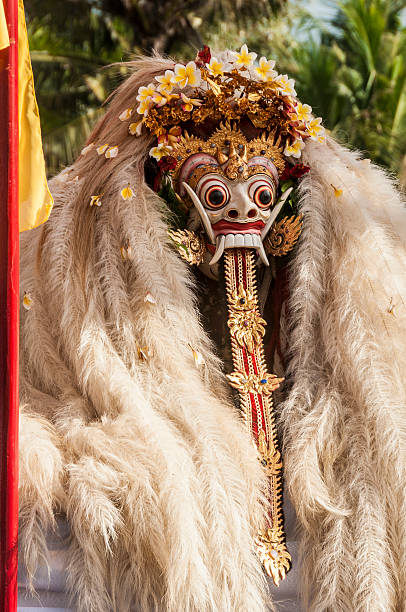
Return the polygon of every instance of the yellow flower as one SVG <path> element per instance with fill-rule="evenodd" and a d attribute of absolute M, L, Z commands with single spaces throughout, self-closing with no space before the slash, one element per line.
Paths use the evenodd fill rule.
<path fill-rule="evenodd" d="M 331 184 L 332 189 L 333 187 L 335 197 L 340 197 L 342 195 L 343 191 L 343 189 L 342 188 L 338 188 Z"/>
<path fill-rule="evenodd" d="M 179 142 L 182 132 L 182 128 L 179 126 L 174 126 L 169 130 L 168 135 L 168 140 L 169 144 Z"/>
<path fill-rule="evenodd" d="M 396 318 L 396 316 L 394 312 L 394 308 L 396 307 L 396 304 L 394 304 L 393 299 L 391 296 L 389 306 L 387 310 L 388 314 L 390 314 Z"/>
<path fill-rule="evenodd" d="M 295 108 L 295 114 L 291 116 L 293 120 L 301 121 L 305 123 L 307 123 L 311 121 L 311 115 L 312 109 L 309 105 L 298 102 Z"/>
<path fill-rule="evenodd" d="M 150 97 L 144 100 L 143 100 L 137 108 L 137 112 L 138 114 L 146 116 L 152 104 L 152 98 Z"/>
<path fill-rule="evenodd" d="M 319 142 L 324 142 L 325 138 L 325 129 L 321 124 L 322 120 L 320 117 L 311 120 L 306 129 L 312 140 L 315 140 Z"/>
<path fill-rule="evenodd" d="M 157 105 L 159 107 L 163 106 L 168 102 L 169 98 L 165 93 L 162 93 L 158 91 L 153 95 L 152 99 L 153 103 Z"/>
<path fill-rule="evenodd" d="M 170 155 L 173 149 L 173 147 L 168 145 L 165 143 L 159 143 L 157 147 L 154 147 L 150 150 L 149 155 L 154 158 L 158 161 L 163 157 Z"/>
<path fill-rule="evenodd" d="M 142 126 L 144 122 L 144 120 L 139 120 L 139 121 L 131 123 L 129 126 L 128 130 L 131 135 L 135 135 L 138 136 L 141 134 Z"/>
<path fill-rule="evenodd" d="M 149 292 L 145 295 L 144 300 L 144 302 L 147 303 L 155 304 L 157 303 L 155 297 Z"/>
<path fill-rule="evenodd" d="M 30 310 L 31 307 L 33 303 L 33 300 L 28 292 L 24 292 L 23 301 L 23 306 L 26 310 Z"/>
<path fill-rule="evenodd" d="M 129 184 L 128 183 L 127 187 L 123 188 L 120 193 L 121 193 L 121 198 L 122 196 L 123 200 L 131 199 L 134 195 L 134 193 L 131 188 Z"/>
<path fill-rule="evenodd" d="M 157 141 L 158 139 L 158 145 L 163 144 L 168 145 L 172 145 L 178 143 L 182 134 L 182 130 L 180 126 L 174 126 L 168 131 L 170 132 L 165 132 L 159 135 Z"/>
<path fill-rule="evenodd" d="M 296 92 L 294 88 L 295 82 L 293 79 L 289 79 L 287 74 L 283 75 L 278 75 L 275 79 L 275 81 L 278 85 L 279 92 L 283 95 L 287 95 L 296 96 Z"/>
<path fill-rule="evenodd" d="M 119 115 L 119 119 L 122 121 L 124 121 L 130 118 L 132 114 L 133 109 L 131 108 L 127 108 Z"/>
<path fill-rule="evenodd" d="M 189 344 L 189 346 L 192 352 L 193 358 L 195 362 L 196 367 L 198 368 L 205 363 L 204 359 L 201 353 L 195 349 Z"/>
<path fill-rule="evenodd" d="M 290 156 L 297 158 L 301 157 L 301 151 L 304 147 L 304 143 L 301 139 L 297 139 L 292 145 L 288 144 L 286 146 L 284 151 L 284 155 L 289 157 Z"/>
<path fill-rule="evenodd" d="M 268 81 L 273 80 L 277 76 L 277 72 L 273 68 L 276 62 L 272 60 L 268 60 L 264 57 L 261 57 L 259 61 L 259 66 L 255 68 L 255 71 L 258 75 L 262 81 Z"/>
<path fill-rule="evenodd" d="M 140 102 L 144 102 L 153 96 L 155 92 L 155 85 L 151 82 L 147 87 L 143 86 L 141 86 L 138 90 L 138 94 L 136 98 L 136 100 Z"/>
<path fill-rule="evenodd" d="M 183 110 L 187 112 L 191 112 L 192 111 L 194 106 L 200 106 L 202 103 L 202 101 L 198 99 L 189 98 L 182 93 L 181 94 L 181 98 L 183 102 L 182 106 L 181 104 Z"/>
<path fill-rule="evenodd" d="M 218 61 L 216 57 L 211 57 L 210 63 L 209 63 L 207 67 L 211 75 L 216 76 L 223 76 L 224 72 L 224 64 Z"/>
<path fill-rule="evenodd" d="M 120 247 L 120 251 L 122 259 L 125 260 L 130 260 L 132 256 L 132 251 L 131 247 L 128 242 L 126 244 Z"/>
<path fill-rule="evenodd" d="M 94 143 L 90 143 L 90 144 L 84 147 L 81 151 L 81 155 L 85 155 L 87 153 L 92 149 L 94 148 Z"/>
<path fill-rule="evenodd" d="M 92 195 L 90 201 L 90 206 L 96 206 L 100 207 L 102 205 L 101 196 L 102 195 Z"/>
<path fill-rule="evenodd" d="M 109 146 L 108 144 L 104 144 L 104 145 L 99 146 L 96 150 L 98 154 L 98 155 L 102 155 L 106 150 Z"/>
<path fill-rule="evenodd" d="M 256 58 L 257 54 L 252 52 L 248 52 L 248 48 L 245 43 L 241 48 L 239 53 L 237 52 L 233 52 L 233 56 L 235 57 L 235 63 L 237 66 L 247 68 L 252 65 Z"/>
<path fill-rule="evenodd" d="M 173 89 L 174 76 L 175 76 L 173 71 L 171 70 L 166 70 L 164 75 L 156 77 L 156 82 L 157 80 L 160 84 L 157 89 L 160 92 L 170 94 Z"/>
<path fill-rule="evenodd" d="M 146 361 L 148 358 L 149 354 L 149 350 L 147 346 L 142 347 L 138 346 L 137 347 L 137 351 L 138 357 L 140 361 Z"/>
<path fill-rule="evenodd" d="M 181 64 L 176 64 L 173 78 L 172 83 L 178 85 L 182 89 L 188 85 L 191 86 L 196 87 L 200 84 L 201 78 L 200 70 L 196 66 L 195 61 L 191 61 L 185 65 Z"/>
<path fill-rule="evenodd" d="M 105 157 L 108 159 L 116 157 L 118 153 L 118 146 L 112 146 L 108 148 L 105 153 Z"/>

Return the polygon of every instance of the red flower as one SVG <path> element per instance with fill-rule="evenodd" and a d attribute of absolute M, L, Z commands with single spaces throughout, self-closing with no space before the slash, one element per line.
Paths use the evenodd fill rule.
<path fill-rule="evenodd" d="M 154 179 L 153 186 L 154 191 L 158 192 L 160 190 L 162 177 L 164 173 L 175 169 L 177 165 L 177 160 L 172 156 L 163 156 L 158 162 L 158 171 Z"/>
<path fill-rule="evenodd" d="M 305 174 L 310 171 L 310 167 L 305 165 L 301 163 L 299 163 L 293 166 L 287 165 L 286 166 L 280 178 L 282 182 L 291 179 L 299 179 Z"/>
<path fill-rule="evenodd" d="M 177 160 L 172 156 L 163 156 L 158 162 L 158 166 L 160 170 L 161 174 L 175 169 L 177 164 Z"/>
<path fill-rule="evenodd" d="M 205 64 L 209 63 L 211 59 L 211 53 L 210 48 L 206 45 L 204 45 L 202 50 L 200 50 L 197 54 L 195 61 L 196 65 L 200 68 L 201 67 Z"/>

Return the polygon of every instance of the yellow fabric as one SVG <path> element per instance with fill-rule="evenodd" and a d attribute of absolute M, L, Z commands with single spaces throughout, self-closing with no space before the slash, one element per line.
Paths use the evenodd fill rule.
<path fill-rule="evenodd" d="M 20 231 L 29 230 L 45 222 L 49 216 L 54 203 L 47 184 L 41 137 L 39 114 L 35 96 L 33 77 L 29 51 L 28 40 L 24 12 L 23 1 L 19 0 L 18 9 L 18 26 L 19 30 L 18 51 L 19 58 L 18 62 L 19 80 L 18 86 L 19 104 L 19 182 L 20 205 L 19 212 Z"/>
<path fill-rule="evenodd" d="M 9 45 L 9 37 L 7 25 L 4 8 L 3 2 L 1 2 L 0 7 L 0 50 L 7 48 Z"/>

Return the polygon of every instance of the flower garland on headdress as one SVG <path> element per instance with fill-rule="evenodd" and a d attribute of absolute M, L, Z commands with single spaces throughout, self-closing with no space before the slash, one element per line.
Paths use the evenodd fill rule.
<path fill-rule="evenodd" d="M 148 85 L 139 88 L 137 98 L 139 104 L 136 110 L 142 118 L 130 124 L 129 130 L 131 134 L 140 135 L 144 127 L 157 136 L 158 142 L 150 151 L 150 155 L 158 161 L 164 157 L 172 156 L 177 139 L 181 135 L 180 125 L 189 122 L 200 124 L 208 118 L 219 121 L 237 121 L 246 116 L 254 126 L 280 135 L 285 143 L 284 152 L 285 157 L 300 158 L 305 140 L 309 138 L 323 143 L 325 138 L 325 131 L 320 118 L 315 118 L 309 105 L 303 104 L 297 99 L 293 79 L 274 70 L 275 62 L 262 56 L 256 64 L 257 53 L 249 52 L 245 43 L 238 52 L 228 52 L 224 62 L 211 55 L 207 46 L 197 54 L 196 59 L 185 64 L 175 64 L 173 70 L 167 70 Z M 183 92 L 185 88 L 193 88 L 193 94 L 190 98 Z"/>

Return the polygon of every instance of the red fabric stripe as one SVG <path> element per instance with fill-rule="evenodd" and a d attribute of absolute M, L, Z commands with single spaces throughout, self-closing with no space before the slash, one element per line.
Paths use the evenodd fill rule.
<path fill-rule="evenodd" d="M 18 524 L 18 348 L 19 292 L 18 155 L 18 0 L 3 0 L 9 29 L 10 48 L 0 52 L 0 159 L 9 161 L 0 165 L 0 377 L 0 522 L 0 609 L 4 612 L 15 612 L 17 608 L 17 567 L 18 559 L 17 546 Z"/>
<path fill-rule="evenodd" d="M 258 438 L 258 421 L 257 412 L 254 395 L 255 394 L 251 393 L 249 395 L 251 408 L 252 418 L 252 432 L 255 442 L 257 442 Z"/>
<path fill-rule="evenodd" d="M 260 407 L 261 415 L 263 424 L 265 422 L 264 413 L 264 408 L 261 394 L 257 394 L 258 399 Z M 256 360 L 255 355 L 253 352 L 251 355 L 254 370 L 255 374 L 258 374 L 258 368 Z"/>

